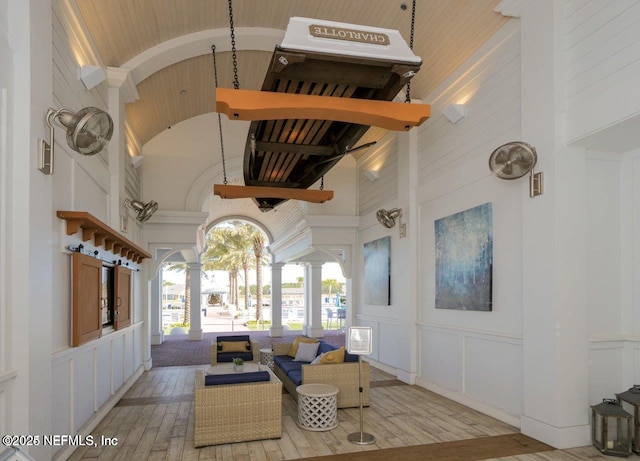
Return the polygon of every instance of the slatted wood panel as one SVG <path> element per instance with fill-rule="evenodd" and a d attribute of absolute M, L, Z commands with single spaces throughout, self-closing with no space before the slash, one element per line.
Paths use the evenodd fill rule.
<path fill-rule="evenodd" d="M 165 2 L 146 0 L 133 2 L 126 0 L 70 0 L 74 2 L 104 64 L 118 67 L 140 53 L 168 40 L 199 31 L 228 27 L 228 9 L 226 0 L 176 0 Z M 419 0 L 416 13 L 415 53 L 423 58 L 424 66 L 412 84 L 412 96 L 419 98 L 424 97 L 507 21 L 493 10 L 500 0 Z M 299 16 L 373 26 L 399 30 L 408 42 L 409 38 L 411 8 L 402 11 L 400 3 L 383 0 L 326 0 L 322 1 L 274 0 L 268 2 L 253 0 L 235 0 L 234 5 L 234 18 L 236 27 L 266 27 L 285 30 L 290 16 Z M 196 61 L 177 69 L 158 71 L 160 82 L 145 91 L 145 99 L 158 101 L 167 100 L 169 109 L 154 114 L 153 105 L 130 117 L 138 130 L 140 144 L 144 144 L 159 132 L 183 119 L 176 119 L 175 114 L 181 113 L 180 100 L 173 97 L 174 89 L 172 82 L 177 81 L 185 84 L 195 78 L 198 69 Z M 241 51 L 238 55 L 242 88 L 259 89 L 264 76 L 260 69 L 261 63 L 255 60 L 250 51 Z M 222 63 L 227 75 L 231 74 L 230 66 Z M 198 105 L 199 101 L 191 99 L 190 104 Z M 161 121 L 152 122 L 155 117 L 161 117 Z M 199 112 L 194 108 L 186 114 Z"/>
<path fill-rule="evenodd" d="M 325 174 L 352 148 L 356 146 L 369 127 L 362 125 L 337 121 L 308 119 L 284 119 L 280 120 L 261 120 L 252 122 L 246 144 L 243 170 L 245 186 L 275 186 L 307 189 Z M 408 70 L 419 71 L 420 65 L 363 58 L 347 58 L 312 52 L 289 51 L 285 49 L 278 49 L 274 51 L 261 91 L 296 94 L 390 101 L 395 97 L 408 80 L 405 76 Z M 265 212 L 284 201 L 280 199 L 257 198 L 255 203 Z M 282 65 L 283 60 L 289 64 Z"/>

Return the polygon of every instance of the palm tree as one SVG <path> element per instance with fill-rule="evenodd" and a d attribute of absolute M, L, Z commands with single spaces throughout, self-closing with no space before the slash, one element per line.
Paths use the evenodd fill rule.
<path fill-rule="evenodd" d="M 204 270 L 223 270 L 228 272 L 229 276 L 229 303 L 238 306 L 238 275 L 242 266 L 242 246 L 241 238 L 236 228 L 230 227 L 217 227 L 207 234 L 207 248 L 205 253 L 202 258 L 203 266 Z"/>
<path fill-rule="evenodd" d="M 253 268 L 257 268 L 256 320 L 262 319 L 262 275 L 261 270 L 264 259 L 264 246 L 266 238 L 263 232 L 253 225 L 239 222 L 231 222 L 233 227 L 217 227 L 207 235 L 207 249 L 203 258 L 203 267 L 208 270 L 215 269 L 228 271 L 230 279 L 230 302 L 238 306 L 238 275 L 241 269 L 244 274 L 244 306 L 247 310 L 250 290 L 249 279 L 249 271 Z"/>
<path fill-rule="evenodd" d="M 179 272 L 185 272 L 185 296 L 184 309 L 183 326 L 190 325 L 190 308 L 191 302 L 190 281 L 191 277 L 189 265 L 185 263 L 169 263 L 168 270 Z"/>
<path fill-rule="evenodd" d="M 262 267 L 263 261 L 262 261 L 265 245 L 265 236 L 263 232 L 254 227 L 255 230 L 252 236 L 252 245 L 255 258 L 256 276 L 256 321 L 262 321 L 262 297 L 263 293 L 262 286 Z"/>

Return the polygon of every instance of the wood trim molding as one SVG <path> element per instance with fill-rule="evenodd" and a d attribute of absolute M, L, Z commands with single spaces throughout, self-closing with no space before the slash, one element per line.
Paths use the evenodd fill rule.
<path fill-rule="evenodd" d="M 95 246 L 104 246 L 105 250 L 120 254 L 124 258 L 131 260 L 137 263 L 141 262 L 145 258 L 152 258 L 152 255 L 124 237 L 119 233 L 89 213 L 78 211 L 57 211 L 57 216 L 62 219 L 66 220 L 66 231 L 67 235 L 72 235 L 82 229 L 82 240 L 86 242 L 93 238 Z"/>
<path fill-rule="evenodd" d="M 214 194 L 226 199 L 249 198 L 268 198 L 291 199 L 317 203 L 323 203 L 333 198 L 333 191 L 329 190 L 303 189 L 279 187 L 247 186 L 229 185 L 214 184 Z"/>
<path fill-rule="evenodd" d="M 366 99 L 271 92 L 222 88 L 216 88 L 216 111 L 225 114 L 231 120 L 276 120 L 297 119 L 328 120 L 379 127 L 395 131 L 406 131 L 425 122 L 430 117 L 430 105 L 422 104 L 410 104 Z"/>

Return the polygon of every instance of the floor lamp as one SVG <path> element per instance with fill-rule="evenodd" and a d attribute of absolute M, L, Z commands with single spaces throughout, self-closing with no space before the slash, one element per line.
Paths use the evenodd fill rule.
<path fill-rule="evenodd" d="M 360 418 L 360 431 L 348 435 L 348 441 L 355 444 L 366 445 L 375 443 L 375 435 L 363 432 L 363 400 L 362 369 L 362 355 L 370 355 L 372 352 L 372 327 L 352 327 L 348 327 L 347 338 L 347 351 L 351 354 L 358 355 L 359 369 L 359 396 Z"/>

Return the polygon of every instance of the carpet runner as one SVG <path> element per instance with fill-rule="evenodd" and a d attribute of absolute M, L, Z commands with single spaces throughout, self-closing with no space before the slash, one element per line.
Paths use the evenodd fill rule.
<path fill-rule="evenodd" d="M 476 461 L 555 450 L 553 447 L 521 434 L 516 433 L 506 435 L 476 438 L 464 440 L 403 447 L 369 450 L 353 453 L 332 455 L 307 458 L 303 461 Z"/>

